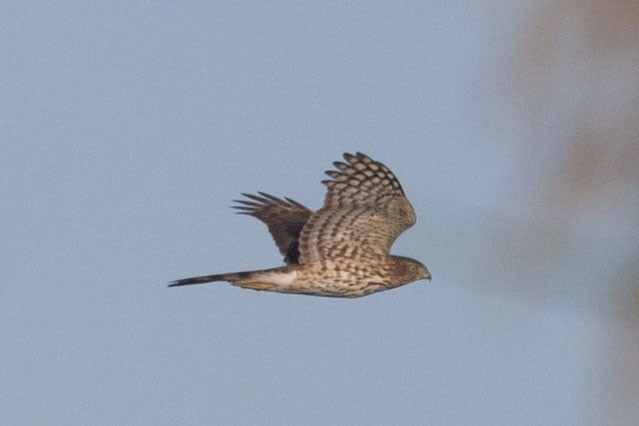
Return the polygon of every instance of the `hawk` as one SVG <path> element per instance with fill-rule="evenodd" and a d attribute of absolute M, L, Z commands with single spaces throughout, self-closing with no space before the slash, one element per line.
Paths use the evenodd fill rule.
<path fill-rule="evenodd" d="M 418 261 L 407 257 L 390 255 L 390 248 L 400 234 L 415 224 L 416 215 L 395 175 L 384 165 L 361 153 L 347 154 L 343 156 L 346 162 L 333 162 L 337 169 L 325 172 L 331 179 L 322 182 L 328 188 L 322 208 L 315 212 L 290 198 L 283 199 L 261 192 L 257 195 L 243 194 L 247 199 L 235 200 L 237 212 L 252 216 L 265 223 L 284 259 L 286 266 L 260 270 L 209 275 L 182 279 L 169 283 L 171 287 L 221 281 L 226 281 L 236 286 L 249 289 L 320 296 L 354 298 L 397 287 L 418 280 L 431 278 L 428 268 Z"/>

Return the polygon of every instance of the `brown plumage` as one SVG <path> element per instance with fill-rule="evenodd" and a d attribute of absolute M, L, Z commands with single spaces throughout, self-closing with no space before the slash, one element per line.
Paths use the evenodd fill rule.
<path fill-rule="evenodd" d="M 295 264 L 299 263 L 299 236 L 304 226 L 313 212 L 308 208 L 293 200 L 286 198 L 283 200 L 268 194 L 259 191 L 260 196 L 243 193 L 244 196 L 252 200 L 234 200 L 241 205 L 233 206 L 240 211 L 237 213 L 250 215 L 257 218 L 266 224 L 268 229 L 281 253 L 284 257 L 284 261 L 288 264 Z"/>
<path fill-rule="evenodd" d="M 316 212 L 289 198 L 281 199 L 262 192 L 258 195 L 244 194 L 247 200 L 236 200 L 239 213 L 254 216 L 266 224 L 287 266 L 262 270 L 211 275 L 177 280 L 170 284 L 171 287 L 219 281 L 227 281 L 239 287 L 278 292 L 337 297 L 357 297 L 400 286 L 421 279 L 430 279 L 430 273 L 426 267 L 414 259 L 390 255 L 390 248 L 398 236 L 416 222 L 415 213 L 395 175 L 384 165 L 360 153 L 353 155 L 347 153 L 343 155 L 346 162 L 334 162 L 337 171 L 325 172 L 333 179 L 322 181 L 328 188 L 323 207 Z"/>

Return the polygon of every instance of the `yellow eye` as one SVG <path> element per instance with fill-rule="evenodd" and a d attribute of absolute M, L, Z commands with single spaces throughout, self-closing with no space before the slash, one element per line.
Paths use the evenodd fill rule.
<path fill-rule="evenodd" d="M 409 271 L 412 272 L 416 272 L 416 266 L 414 265 L 410 265 L 409 267 Z"/>

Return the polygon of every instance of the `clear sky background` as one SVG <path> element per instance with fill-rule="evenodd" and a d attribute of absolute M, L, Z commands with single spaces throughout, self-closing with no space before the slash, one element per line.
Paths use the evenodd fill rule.
<path fill-rule="evenodd" d="M 632 274 L 639 232 L 634 191 L 613 209 L 595 207 L 574 222 L 543 203 L 544 176 L 555 164 L 557 149 L 549 135 L 575 124 L 562 110 L 572 104 L 556 99 L 535 131 L 511 108 L 523 94 L 500 73 L 514 56 L 523 25 L 538 6 L 528 2 L 214 2 L 9 2 L 4 3 L 0 24 L 0 175 L 1 179 L 0 416 L 6 424 L 599 424 L 618 414 L 622 424 L 636 409 L 636 397 L 618 396 L 610 350 L 638 320 L 630 313 L 620 321 L 606 295 Z M 323 173 L 345 152 L 361 151 L 389 166 L 399 178 L 418 215 L 418 223 L 397 241 L 392 252 L 421 260 L 434 278 L 353 301 L 241 290 L 224 283 L 169 289 L 168 281 L 189 276 L 278 266 L 282 260 L 263 224 L 228 208 L 241 192 L 265 191 L 319 208 L 324 198 Z M 563 224 L 540 233 L 530 231 L 541 217 Z"/>

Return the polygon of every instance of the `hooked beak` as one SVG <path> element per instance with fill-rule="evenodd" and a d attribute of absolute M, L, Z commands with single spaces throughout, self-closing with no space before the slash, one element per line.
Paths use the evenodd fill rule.
<path fill-rule="evenodd" d="M 429 270 L 425 268 L 423 279 L 425 279 L 429 281 L 431 281 L 431 275 Z"/>

